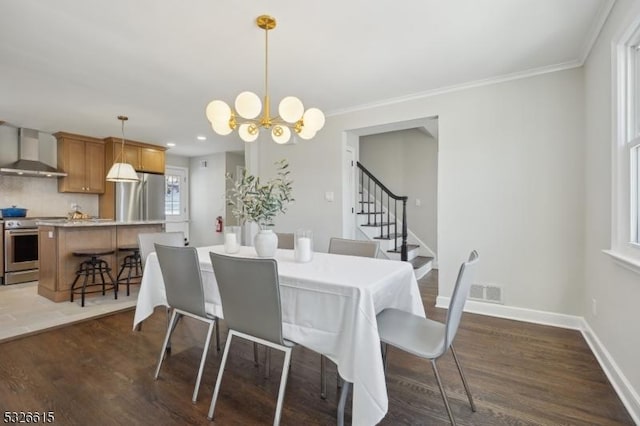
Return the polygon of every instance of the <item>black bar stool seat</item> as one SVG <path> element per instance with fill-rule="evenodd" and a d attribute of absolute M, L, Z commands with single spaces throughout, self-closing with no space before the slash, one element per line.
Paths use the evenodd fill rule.
<path fill-rule="evenodd" d="M 74 302 L 74 294 L 81 294 L 81 306 L 84 307 L 86 294 L 101 292 L 104 296 L 107 290 L 114 290 L 114 297 L 117 301 L 118 286 L 116 281 L 111 274 L 111 268 L 108 263 L 100 257 L 113 254 L 115 250 L 109 249 L 84 249 L 71 252 L 75 257 L 83 257 L 88 259 L 81 262 L 76 273 L 76 277 L 72 283 L 70 295 L 70 301 Z M 81 276 L 83 277 L 82 286 L 76 287 Z M 110 281 L 106 282 L 104 274 L 107 274 Z M 101 287 L 96 290 L 87 290 L 95 287 Z M 101 280 L 97 282 L 98 274 Z M 91 276 L 91 283 L 89 283 L 89 276 Z"/>
<path fill-rule="evenodd" d="M 123 246 L 118 248 L 118 252 L 131 252 L 124 257 L 117 276 L 116 281 L 118 284 L 122 283 L 126 283 L 127 295 L 128 297 L 130 294 L 130 284 L 132 279 L 141 278 L 142 276 L 142 267 L 140 251 L 138 246 Z M 125 273 L 125 269 L 127 273 L 125 277 L 121 277 Z"/>

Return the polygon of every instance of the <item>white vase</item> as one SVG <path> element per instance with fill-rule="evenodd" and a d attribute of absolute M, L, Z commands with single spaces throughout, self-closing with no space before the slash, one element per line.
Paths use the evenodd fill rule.
<path fill-rule="evenodd" d="M 254 242 L 254 246 L 258 257 L 265 258 L 274 257 L 276 252 L 278 241 L 277 235 L 271 230 L 261 230 L 255 235 Z"/>

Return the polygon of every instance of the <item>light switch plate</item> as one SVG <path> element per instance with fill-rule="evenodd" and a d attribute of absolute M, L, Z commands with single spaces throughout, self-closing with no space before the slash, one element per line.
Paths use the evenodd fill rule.
<path fill-rule="evenodd" d="M 325 192 L 325 197 L 326 201 L 331 202 L 335 201 L 334 200 L 334 192 L 330 191 L 326 191 L 328 192 Z"/>

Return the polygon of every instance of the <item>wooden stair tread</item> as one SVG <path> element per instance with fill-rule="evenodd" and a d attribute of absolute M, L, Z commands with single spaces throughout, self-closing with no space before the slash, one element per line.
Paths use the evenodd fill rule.
<path fill-rule="evenodd" d="M 413 244 L 407 244 L 407 251 L 411 251 L 410 250 L 419 248 L 419 245 Z M 401 253 L 401 249 L 399 246 L 398 250 L 387 250 L 387 252 L 392 253 Z"/>
<path fill-rule="evenodd" d="M 374 237 L 373 238 L 373 239 L 380 240 L 391 240 L 402 237 L 402 234 L 396 233 L 392 233 L 390 234 L 385 234 L 380 236 Z"/>
<path fill-rule="evenodd" d="M 381 223 L 371 224 L 362 224 L 359 226 L 366 227 L 380 227 L 390 225 L 394 225 L 387 222 L 379 222 Z"/>
<path fill-rule="evenodd" d="M 371 211 L 373 212 L 359 212 L 356 214 L 361 215 L 370 215 L 368 214 L 374 215 L 378 215 L 385 214 L 385 212 L 375 212 Z"/>
<path fill-rule="evenodd" d="M 410 263 L 413 265 L 413 269 L 418 269 L 425 265 L 433 260 L 433 257 L 425 256 L 418 256 L 408 261 Z"/>

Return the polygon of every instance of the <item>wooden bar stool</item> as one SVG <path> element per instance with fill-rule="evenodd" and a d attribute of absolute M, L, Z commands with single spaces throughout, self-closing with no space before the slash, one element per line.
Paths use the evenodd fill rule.
<path fill-rule="evenodd" d="M 142 267 L 140 251 L 138 246 L 123 246 L 117 250 L 121 252 L 130 252 L 130 254 L 126 255 L 123 260 L 116 279 L 118 287 L 121 282 L 126 282 L 127 296 L 130 296 L 130 285 L 131 279 L 140 278 L 142 277 Z M 126 277 L 120 278 L 125 273 L 125 269 L 127 273 Z"/>
<path fill-rule="evenodd" d="M 70 297 L 70 301 L 74 302 L 74 294 L 81 294 L 81 306 L 84 307 L 86 294 L 101 292 L 104 296 L 107 290 L 114 290 L 114 298 L 117 299 L 118 286 L 111 273 L 111 269 L 107 261 L 99 257 L 114 254 L 114 250 L 108 249 L 87 249 L 83 250 L 77 250 L 72 253 L 74 256 L 88 258 L 82 261 L 76 273 L 76 277 L 71 287 Z M 83 277 L 82 286 L 77 288 L 76 287 L 81 276 Z M 86 288 L 101 287 L 100 289 L 88 291 Z M 105 281 L 104 273 L 108 274 L 109 282 Z M 101 282 L 95 280 L 99 274 Z M 89 283 L 89 276 L 91 276 L 91 283 Z"/>

